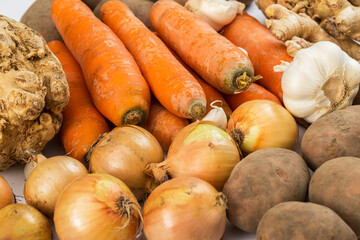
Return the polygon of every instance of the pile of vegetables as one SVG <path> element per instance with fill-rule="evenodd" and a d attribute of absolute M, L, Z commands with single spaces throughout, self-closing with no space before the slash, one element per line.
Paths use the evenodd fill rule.
<path fill-rule="evenodd" d="M 0 99 L 0 171 L 17 161 L 26 162 L 24 192 L 25 204 L 16 203 L 11 187 L 5 178 L 0 176 L 0 239 L 52 239 L 51 220 L 53 220 L 57 237 L 68 240 L 137 239 L 142 235 L 149 239 L 194 239 L 219 240 L 224 236 L 226 221 L 243 231 L 256 233 L 256 239 L 360 239 L 360 106 L 352 102 L 359 97 L 360 63 L 332 41 L 318 41 L 292 55 L 274 27 L 279 22 L 267 20 L 267 28 L 244 10 L 248 3 L 220 0 L 159 1 L 141 0 L 88 0 L 37 0 L 21 19 L 29 27 L 0 15 L 0 52 L 3 95 Z M 58 132 L 66 154 L 48 158 L 40 153 L 47 142 Z M 295 24 L 298 14 L 284 12 L 286 25 Z M 272 5 L 264 10 L 267 16 L 276 15 L 282 6 Z M 41 14 L 48 21 L 33 21 L 42 4 Z M 300 143 L 298 123 L 307 128 Z M 294 152 L 297 144 L 302 145 L 299 153 Z M 30 27 L 42 34 L 44 39 Z"/>

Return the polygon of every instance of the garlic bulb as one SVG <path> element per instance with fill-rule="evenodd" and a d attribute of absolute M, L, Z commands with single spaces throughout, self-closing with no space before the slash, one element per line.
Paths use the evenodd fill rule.
<path fill-rule="evenodd" d="M 323 41 L 316 43 L 311 47 L 298 51 L 293 60 L 285 70 L 282 77 L 283 101 L 285 106 L 295 117 L 302 118 L 307 122 L 311 123 L 324 114 L 351 105 L 354 98 L 358 92 L 360 80 L 360 63 L 350 57 L 335 44 L 327 41 Z"/>
<path fill-rule="evenodd" d="M 221 29 L 226 25 L 232 22 L 236 18 L 237 13 L 241 13 L 245 8 L 245 4 L 236 1 L 218 0 L 189 0 L 185 5 L 186 8 L 203 19 L 217 31 Z"/>

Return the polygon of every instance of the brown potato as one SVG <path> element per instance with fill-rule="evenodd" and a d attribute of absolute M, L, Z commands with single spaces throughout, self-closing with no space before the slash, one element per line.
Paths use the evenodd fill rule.
<path fill-rule="evenodd" d="M 48 42 L 52 40 L 60 40 L 62 39 L 55 26 L 51 17 L 51 9 L 50 11 L 52 0 L 37 0 L 28 9 L 21 18 L 20 22 L 26 25 L 35 30 L 44 37 L 44 39 Z"/>
<path fill-rule="evenodd" d="M 281 203 L 268 210 L 261 220 L 257 229 L 256 239 L 261 240 L 265 239 L 270 240 L 327 240 L 329 239 L 334 240 L 356 240 L 357 238 L 355 234 L 349 226 L 333 211 L 327 207 L 312 203 L 296 202 L 284 202 L 286 203 Z"/>
<path fill-rule="evenodd" d="M 309 189 L 309 201 L 320 204 L 328 207 L 335 211 L 354 231 L 360 238 L 360 158 L 350 157 L 339 157 L 326 162 L 315 171 L 310 182 Z"/>
<path fill-rule="evenodd" d="M 316 120 L 305 132 L 302 139 L 301 146 L 302 156 L 312 170 L 315 170 L 328 160 L 339 157 L 346 156 L 360 157 L 360 105 L 350 106 L 343 109 L 334 111 L 323 116 Z"/>
<path fill-rule="evenodd" d="M 308 185 L 310 178 L 309 170 L 304 160 L 295 152 L 287 149 L 279 148 L 266 148 L 254 152 L 248 155 L 236 165 L 224 187 L 223 192 L 228 197 L 228 206 L 227 215 L 231 223 L 244 231 L 251 232 L 255 232 L 258 224 L 260 220 L 267 210 L 279 203 L 287 201 L 306 201 Z"/>

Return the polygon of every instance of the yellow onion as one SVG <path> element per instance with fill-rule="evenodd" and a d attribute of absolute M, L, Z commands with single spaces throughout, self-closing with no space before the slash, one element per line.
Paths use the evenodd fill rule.
<path fill-rule="evenodd" d="M 136 238 L 140 227 L 141 212 L 141 208 L 135 197 L 127 186 L 120 180 L 108 174 L 88 174 L 76 179 L 68 185 L 61 194 L 56 205 L 54 215 L 54 220 L 56 231 L 60 239 L 73 240 L 115 240 L 124 239 L 128 240 Z"/>
<path fill-rule="evenodd" d="M 36 208 L 44 214 L 51 217 L 53 215 L 56 202 L 60 194 L 69 183 L 78 177 L 87 174 L 87 170 L 81 162 L 74 158 L 66 156 L 57 156 L 45 160 L 36 166 L 27 179 L 25 183 L 24 194 L 25 199 L 28 204 Z"/>
<path fill-rule="evenodd" d="M 26 180 L 34 169 L 35 169 L 37 165 L 47 159 L 44 155 L 40 154 L 37 154 L 30 157 L 30 161 L 26 163 L 24 169 L 24 174 Z"/>
<path fill-rule="evenodd" d="M 0 210 L 0 240 L 20 240 L 24 239 L 29 240 L 48 240 L 52 239 L 52 235 L 51 226 L 49 220 L 42 214 L 37 210 L 29 205 L 19 203 L 11 204 L 5 207 Z"/>
<path fill-rule="evenodd" d="M 260 149 L 274 147 L 293 149 L 298 138 L 298 129 L 296 121 L 290 113 L 282 106 L 272 101 L 266 100 L 253 100 L 241 104 L 232 114 L 229 120 L 227 128 L 229 132 L 240 148 L 243 153 L 250 153 Z"/>
<path fill-rule="evenodd" d="M 205 181 L 196 178 L 188 177 L 180 177 L 168 181 L 157 187 L 150 195 L 144 205 L 143 214 L 143 228 L 145 235 L 148 240 L 170 240 L 187 239 L 218 240 L 222 237 L 225 230 L 226 216 L 226 197 Z"/>
<path fill-rule="evenodd" d="M 0 175 L 0 209 L 1 209 L 6 206 L 13 203 L 14 201 L 14 196 L 12 190 L 10 186 L 6 180 L 5 178 Z"/>
<path fill-rule="evenodd" d="M 229 177 L 233 168 L 240 160 L 240 155 L 235 143 L 228 133 L 216 126 L 215 122 L 207 121 L 195 122 L 182 129 L 176 136 L 170 146 L 166 160 L 160 163 L 154 164 L 150 164 L 145 171 L 148 175 L 153 175 L 160 182 L 168 173 L 171 178 L 186 176 L 196 177 L 206 181 L 213 185 L 217 190 L 221 190 Z"/>
<path fill-rule="evenodd" d="M 132 126 L 124 126 L 115 128 L 104 136 L 92 149 L 90 155 L 90 171 L 94 173 L 106 173 L 116 177 L 123 181 L 131 190 L 137 198 L 138 200 L 142 200 L 146 194 L 150 193 L 161 182 L 158 182 L 153 178 L 143 172 L 148 163 L 158 163 L 164 160 L 164 154 L 160 145 L 154 136 L 146 130 L 140 127 L 131 125 Z"/>

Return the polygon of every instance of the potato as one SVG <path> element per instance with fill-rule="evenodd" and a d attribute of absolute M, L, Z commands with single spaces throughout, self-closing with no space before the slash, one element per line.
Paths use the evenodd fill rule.
<path fill-rule="evenodd" d="M 309 189 L 309 201 L 320 204 L 328 207 L 335 211 L 354 231 L 360 238 L 360 158 L 350 157 L 339 157 L 326 162 L 315 171 L 310 182 Z"/>
<path fill-rule="evenodd" d="M 302 156 L 312 170 L 315 170 L 328 160 L 339 157 L 346 156 L 360 157 L 360 105 L 350 106 L 343 109 L 334 111 L 323 116 L 316 120 L 305 132 L 302 139 L 301 146 Z"/>
<path fill-rule="evenodd" d="M 266 148 L 254 152 L 248 155 L 236 165 L 224 187 L 223 192 L 228 197 L 228 206 L 227 215 L 231 223 L 244 231 L 251 232 L 255 232 L 258 224 L 260 220 L 267 210 L 279 203 L 287 201 L 306 201 L 308 185 L 310 178 L 309 170 L 304 160 L 295 152 L 287 149 L 279 148 Z"/>
<path fill-rule="evenodd" d="M 39 33 L 39 34 L 43 36 L 46 41 L 48 42 L 52 40 L 60 40 L 62 39 L 56 28 L 54 23 L 51 17 L 51 9 L 50 11 L 52 0 L 38 0 L 34 2 L 24 14 L 19 22 L 23 23 Z"/>
<path fill-rule="evenodd" d="M 149 14 L 150 14 L 150 10 L 154 3 L 155 2 L 153 2 L 149 0 L 119 0 L 123 3 L 128 6 L 130 10 L 134 13 L 135 16 L 141 20 L 144 24 L 144 25 L 150 29 L 152 29 L 151 26 Z M 99 19 L 100 17 L 100 9 L 102 5 L 106 2 L 111 0 L 102 0 L 96 7 L 93 12 Z"/>
<path fill-rule="evenodd" d="M 295 240 L 299 239 L 310 240 L 325 240 L 329 239 L 334 240 L 358 240 L 355 234 L 351 229 L 335 212 L 328 208 L 317 204 L 300 202 L 285 202 L 277 205 L 267 211 L 261 220 L 257 229 L 256 239 L 261 240 L 265 239 L 270 240 Z"/>

